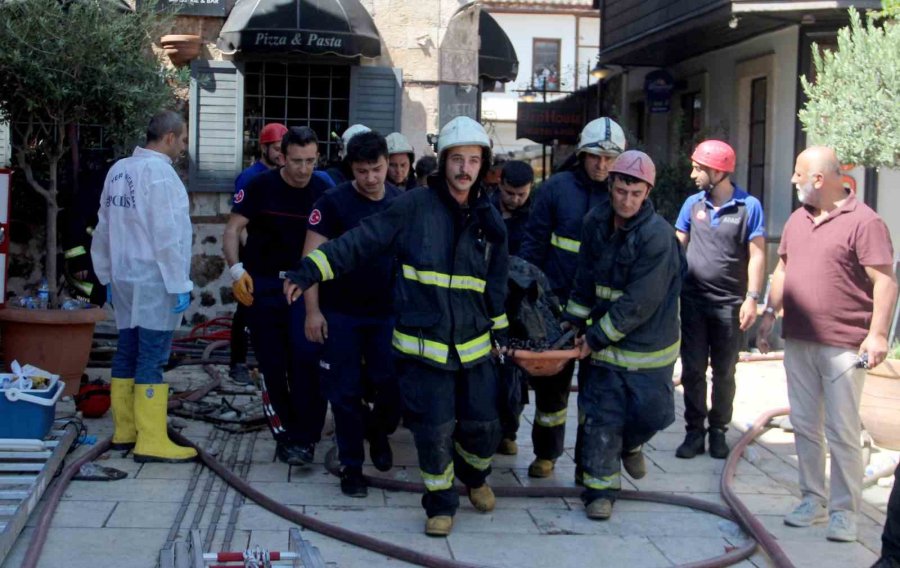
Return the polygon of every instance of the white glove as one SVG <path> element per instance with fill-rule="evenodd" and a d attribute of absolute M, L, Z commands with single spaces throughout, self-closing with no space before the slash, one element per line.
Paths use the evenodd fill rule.
<path fill-rule="evenodd" d="M 239 280 L 242 275 L 246 273 L 246 271 L 243 266 L 243 262 L 239 262 L 229 267 L 229 271 L 232 277 L 235 281 Z"/>

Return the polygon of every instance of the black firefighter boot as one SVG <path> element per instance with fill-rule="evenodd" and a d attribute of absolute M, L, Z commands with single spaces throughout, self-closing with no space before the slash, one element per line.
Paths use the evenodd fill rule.
<path fill-rule="evenodd" d="M 686 459 L 692 459 L 697 455 L 705 453 L 705 431 L 701 429 L 699 430 L 689 430 L 686 435 L 684 442 L 676 449 L 676 457 Z"/>

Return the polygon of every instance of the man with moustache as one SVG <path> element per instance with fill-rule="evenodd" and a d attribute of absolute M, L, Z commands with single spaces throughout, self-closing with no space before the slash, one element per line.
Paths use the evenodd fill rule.
<path fill-rule="evenodd" d="M 550 282 L 552 291 L 564 306 L 568 298 L 575 272 L 580 245 L 582 220 L 595 207 L 608 203 L 609 195 L 607 184 L 608 170 L 619 154 L 625 150 L 626 140 L 623 129 L 611 119 L 603 117 L 589 122 L 581 132 L 576 153 L 579 159 L 573 169 L 555 174 L 536 191 L 532 208 L 519 256 L 543 270 Z M 529 467 L 528 476 L 538 478 L 550 477 L 557 459 L 562 454 L 569 394 L 575 364 L 570 361 L 559 374 L 531 382 L 535 392 L 536 409 L 532 435 L 535 457 Z M 580 483 L 579 445 L 576 439 L 576 483 Z"/>
<path fill-rule="evenodd" d="M 882 363 L 888 350 L 887 336 L 898 290 L 892 264 L 894 259 L 889 232 L 882 218 L 843 187 L 840 162 L 831 147 L 813 146 L 798 155 L 792 177 L 802 206 L 792 213 L 784 228 L 778 251 L 780 259 L 773 274 L 768 301 L 758 333 L 757 345 L 764 354 L 769 348 L 767 340 L 778 312 L 783 311 L 784 363 L 798 458 L 801 503 L 783 519 L 786 525 L 803 528 L 828 520 L 827 539 L 846 543 L 857 540 L 857 517 L 860 506 L 864 466 L 861 454 L 859 404 L 866 373 L 857 360 L 865 356 L 868 367 Z M 830 495 L 826 492 L 826 441 L 831 454 Z"/>
<path fill-rule="evenodd" d="M 396 265 L 391 255 L 384 254 L 370 258 L 360 266 L 339 278 L 309 288 L 304 295 L 306 314 L 306 335 L 308 340 L 324 345 L 319 367 L 323 392 L 330 402 L 334 416 L 339 460 L 342 466 L 340 486 L 343 493 L 351 497 L 366 497 L 367 488 L 362 472 L 364 457 L 364 439 L 369 438 L 371 461 L 379 471 L 388 471 L 392 466 L 392 454 L 388 436 L 399 424 L 399 401 L 391 351 L 393 316 L 392 290 Z M 384 137 L 375 132 L 365 132 L 352 137 L 347 148 L 347 159 L 354 179 L 326 192 L 316 203 L 309 217 L 304 253 L 306 255 L 357 226 L 366 218 L 385 210 L 403 191 L 385 182 L 388 171 L 388 146 Z M 370 409 L 364 398 L 368 394 L 373 400 L 374 408 Z M 367 385 L 363 383 L 362 363 L 364 359 Z"/>
<path fill-rule="evenodd" d="M 396 322 L 392 337 L 406 425 L 413 431 L 425 492 L 422 501 L 427 517 L 425 533 L 431 536 L 448 536 L 460 499 L 453 482 L 457 476 L 466 486 L 470 502 L 481 512 L 490 512 L 495 506 L 494 494 L 486 482 L 501 433 L 498 415 L 498 377 L 491 351 L 495 342 L 504 347 L 509 324 L 504 309 L 507 284 L 508 257 L 504 222 L 485 194 L 481 182 L 490 162 L 490 139 L 480 124 L 467 117 L 456 117 L 441 129 L 438 142 L 439 174 L 429 177 L 429 187 L 405 192 L 384 211 L 361 221 L 360 225 L 309 254 L 285 284 L 285 293 L 291 302 L 312 285 L 342 276 L 377 255 L 394 254 L 400 267 L 394 295 Z"/>
<path fill-rule="evenodd" d="M 762 205 L 759 200 L 740 189 L 728 178 L 735 168 L 735 153 L 729 144 L 719 140 L 707 140 L 700 143 L 692 154 L 692 178 L 700 192 L 687 198 L 675 223 L 677 239 L 686 249 L 688 269 L 681 300 L 682 349 L 682 372 L 681 379 L 684 390 L 686 438 L 676 451 L 676 457 L 689 459 L 705 452 L 706 424 L 708 418 L 710 457 L 725 459 L 729 452 L 725 434 L 732 417 L 735 389 L 735 371 L 743 334 L 755 322 L 765 274 L 765 229 Z M 707 409 L 707 365 L 712 362 L 712 407 Z"/>
<path fill-rule="evenodd" d="M 312 462 L 315 448 L 323 428 L 327 403 L 320 393 L 317 373 L 319 346 L 306 340 L 304 333 L 304 310 L 302 303 L 289 306 L 281 295 L 283 274 L 301 259 L 306 232 L 307 218 L 315 202 L 330 185 L 312 173 L 319 157 L 317 136 L 309 127 L 292 127 L 282 139 L 282 150 L 285 160 L 285 166 L 261 174 L 249 182 L 245 192 L 237 196 L 223 237 L 224 253 L 234 280 L 232 287 L 236 299 L 248 309 L 248 321 L 254 348 L 263 376 L 263 393 L 264 409 L 276 443 L 276 458 L 290 465 L 304 465 Z M 245 229 L 248 235 L 243 263 L 237 258 L 240 236 Z"/>

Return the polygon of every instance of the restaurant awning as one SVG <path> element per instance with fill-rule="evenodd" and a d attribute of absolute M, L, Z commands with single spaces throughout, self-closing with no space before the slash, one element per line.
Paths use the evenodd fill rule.
<path fill-rule="evenodd" d="M 238 0 L 228 17 L 220 33 L 217 44 L 225 53 L 232 54 L 239 51 L 246 53 L 286 53 L 293 52 L 318 55 L 331 54 L 346 57 L 378 57 L 382 53 L 380 36 L 370 15 L 358 0 Z"/>
<path fill-rule="evenodd" d="M 479 26 L 480 47 L 479 52 L 479 76 L 503 82 L 513 81 L 517 77 L 519 64 L 515 50 L 508 36 L 498 23 L 489 13 L 482 9 L 480 13 Z"/>

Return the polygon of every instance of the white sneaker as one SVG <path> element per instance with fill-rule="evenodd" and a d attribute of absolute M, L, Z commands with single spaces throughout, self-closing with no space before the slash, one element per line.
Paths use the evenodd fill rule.
<path fill-rule="evenodd" d="M 857 526 L 856 515 L 847 511 L 835 511 L 831 513 L 826 536 L 827 540 L 842 542 L 855 542 L 857 539 Z"/>
<path fill-rule="evenodd" d="M 784 523 L 789 526 L 796 527 L 808 527 L 814 524 L 823 522 L 828 519 L 828 515 L 826 507 L 813 496 L 805 496 L 798 506 L 784 518 Z"/>

